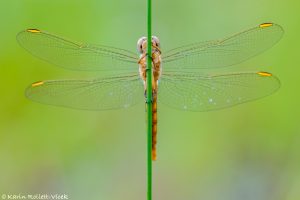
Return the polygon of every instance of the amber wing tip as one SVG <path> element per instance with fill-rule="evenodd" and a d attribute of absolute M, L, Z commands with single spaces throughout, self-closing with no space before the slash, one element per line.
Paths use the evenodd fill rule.
<path fill-rule="evenodd" d="M 259 25 L 260 28 L 264 28 L 268 27 L 273 26 L 273 23 L 267 22 L 268 23 L 263 23 Z"/>
<path fill-rule="evenodd" d="M 38 29 L 27 29 L 26 31 L 30 33 L 39 33 L 42 32 Z"/>
<path fill-rule="evenodd" d="M 272 76 L 272 74 L 268 72 L 257 72 L 257 74 L 261 76 L 268 77 Z"/>
<path fill-rule="evenodd" d="M 33 87 L 35 87 L 43 85 L 45 83 L 42 81 L 37 81 L 39 82 L 35 82 L 30 85 Z"/>

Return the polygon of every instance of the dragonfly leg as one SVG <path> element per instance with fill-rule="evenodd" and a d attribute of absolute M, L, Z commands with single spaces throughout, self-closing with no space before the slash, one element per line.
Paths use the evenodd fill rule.
<path fill-rule="evenodd" d="M 153 94 L 152 92 L 152 96 L 150 100 L 148 100 L 147 95 L 147 90 L 145 90 L 144 93 L 145 98 L 145 102 L 146 104 L 149 103 L 153 103 Z"/>
<path fill-rule="evenodd" d="M 151 103 L 149 102 L 153 103 L 153 99 L 156 98 L 157 94 L 157 91 L 155 90 L 153 90 L 151 99 L 152 100 L 148 101 L 147 94 L 147 90 L 144 90 L 145 103 Z"/>
<path fill-rule="evenodd" d="M 146 53 L 142 55 L 138 61 L 138 64 L 142 64 L 143 63 L 145 58 L 147 55 L 147 53 Z"/>
<path fill-rule="evenodd" d="M 153 48 L 160 53 L 158 54 L 161 54 L 161 49 L 157 46 L 152 45 L 152 49 Z"/>
<path fill-rule="evenodd" d="M 138 61 L 138 64 L 142 64 L 144 61 L 147 56 L 148 58 L 148 53 L 144 53 L 140 58 Z M 151 60 L 153 60 L 152 56 L 150 56 Z"/>

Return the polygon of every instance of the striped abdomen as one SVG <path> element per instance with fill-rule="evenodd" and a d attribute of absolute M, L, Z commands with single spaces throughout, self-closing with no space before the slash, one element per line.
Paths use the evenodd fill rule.
<path fill-rule="evenodd" d="M 155 95 L 153 95 L 152 112 L 152 160 L 156 160 L 157 157 L 156 152 L 157 136 L 157 96 L 155 91 Z"/>

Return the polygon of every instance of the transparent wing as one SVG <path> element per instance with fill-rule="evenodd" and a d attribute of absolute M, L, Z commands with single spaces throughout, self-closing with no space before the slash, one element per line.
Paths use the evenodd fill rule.
<path fill-rule="evenodd" d="M 100 46 L 75 42 L 71 41 L 49 33 L 35 29 L 29 29 L 19 33 L 17 36 L 17 40 L 21 46 L 35 56 L 39 58 L 61 67 L 73 70 L 121 70 L 132 71 L 136 70 L 138 58 L 136 54 L 126 50 L 105 46 Z"/>
<path fill-rule="evenodd" d="M 143 101 L 143 85 L 138 76 L 136 75 L 131 75 L 129 76 L 117 77 L 101 79 L 87 80 L 55 80 L 41 81 L 34 83 L 26 89 L 26 96 L 32 100 L 41 103 L 72 108 L 90 110 L 102 110 L 126 108 Z"/>
<path fill-rule="evenodd" d="M 269 23 L 265 23 L 258 26 L 231 36 L 224 39 L 193 44 L 177 48 L 165 53 L 163 59 L 164 69 L 165 71 L 188 70 L 193 70 L 209 68 L 214 68 L 230 66 L 242 62 L 266 50 L 271 47 L 280 40 L 284 32 L 280 25 Z"/>
<path fill-rule="evenodd" d="M 270 73 L 265 72 L 249 73 L 224 74 L 211 76 L 206 76 L 194 74 L 164 74 L 159 84 L 158 95 L 159 93 L 158 100 L 159 101 L 171 107 L 183 110 L 196 111 L 204 111 L 215 110 L 230 107 L 239 104 L 257 99 L 271 94 L 277 90 L 280 86 L 280 81 Z"/>

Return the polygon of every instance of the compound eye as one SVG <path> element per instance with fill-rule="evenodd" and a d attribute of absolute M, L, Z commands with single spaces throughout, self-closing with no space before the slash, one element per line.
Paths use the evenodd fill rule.
<path fill-rule="evenodd" d="M 155 46 L 160 47 L 160 43 L 158 37 L 154 36 L 152 36 L 152 40 L 154 44 L 155 42 Z"/>
<path fill-rule="evenodd" d="M 141 54 L 143 51 L 143 42 L 146 41 L 146 37 L 142 37 L 138 40 L 137 45 L 137 49 Z"/>

